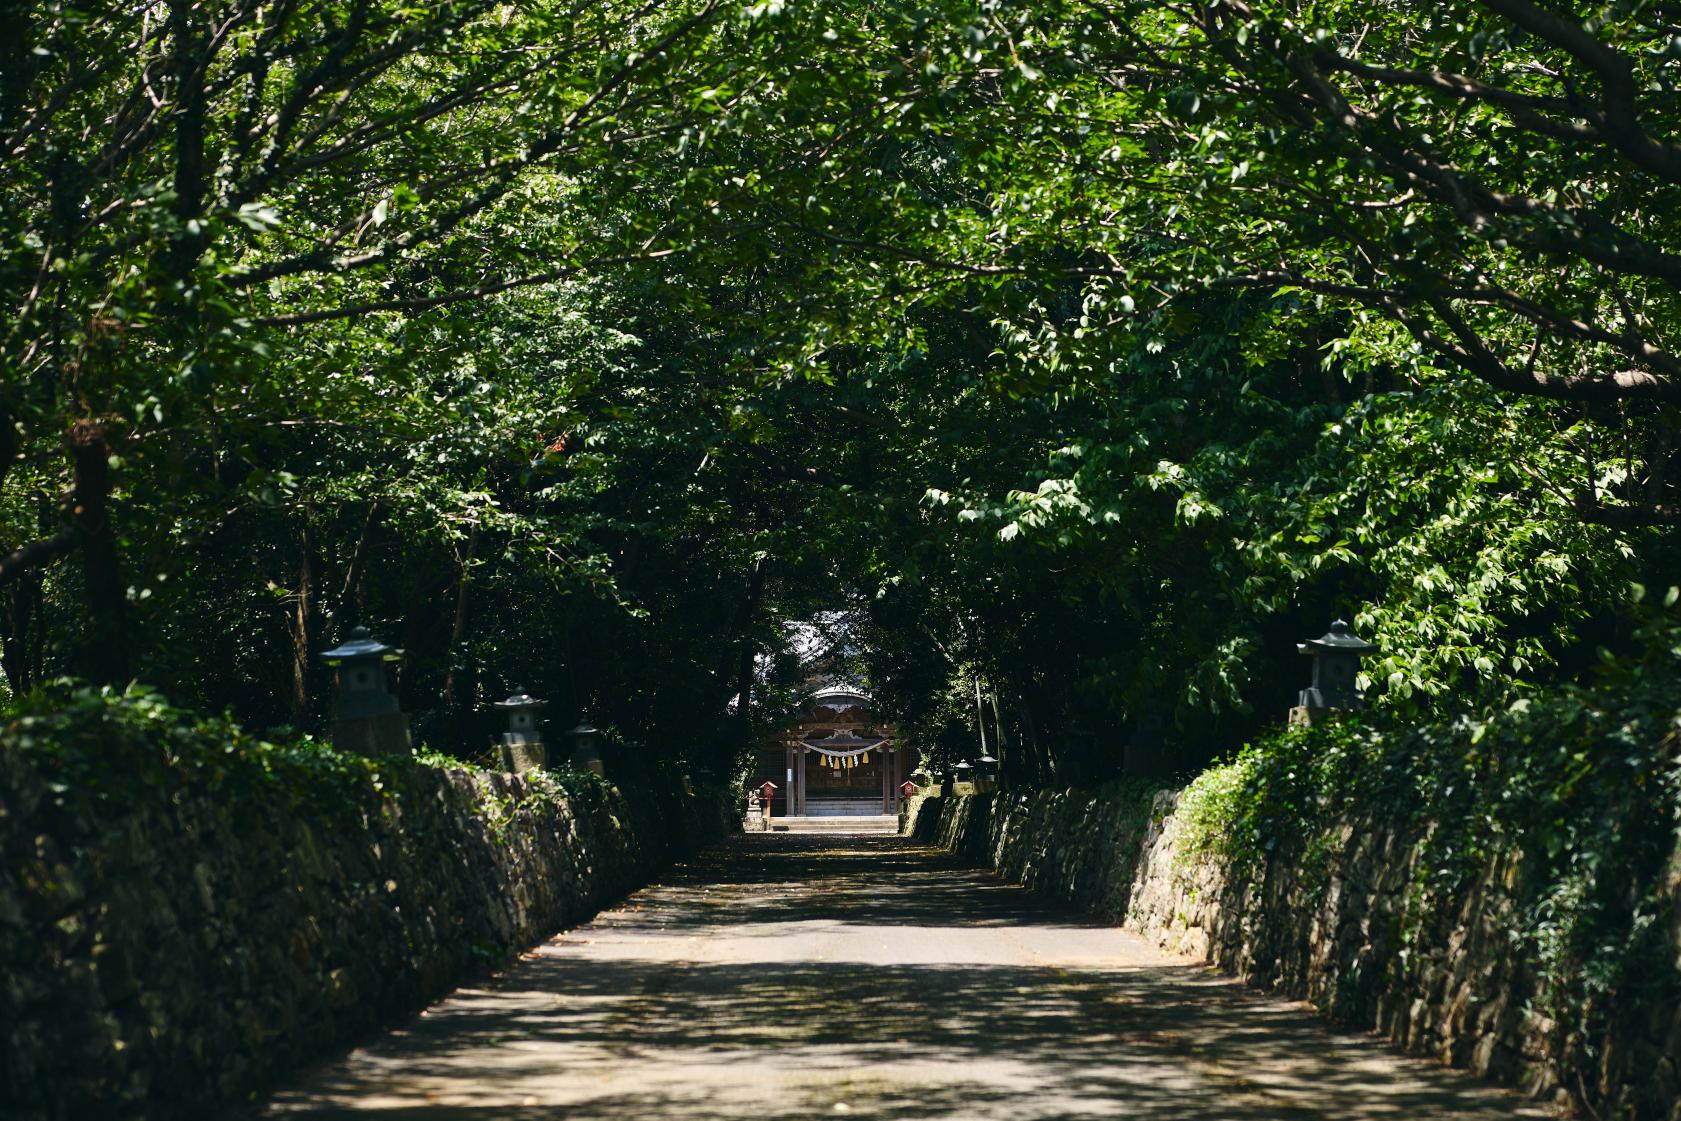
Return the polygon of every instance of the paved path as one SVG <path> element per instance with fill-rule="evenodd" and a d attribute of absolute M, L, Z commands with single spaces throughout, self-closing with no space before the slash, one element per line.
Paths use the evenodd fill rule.
<path fill-rule="evenodd" d="M 1259 997 L 1197 965 L 1162 955 L 1141 940 L 1069 913 L 900 839 L 773 835 L 737 837 L 581 928 L 544 944 L 495 981 L 456 992 L 408 1026 L 309 1076 L 272 1100 L 264 1117 L 368 1118 L 372 1121 L 767 1121 L 820 1118 L 942 1118 L 969 1121 L 1093 1118 L 1200 1121 L 1501 1119 L 1546 1116 L 1516 1098 L 1430 1064 L 1401 1059 L 1370 1039 L 1329 1034 L 1303 1007 Z"/>

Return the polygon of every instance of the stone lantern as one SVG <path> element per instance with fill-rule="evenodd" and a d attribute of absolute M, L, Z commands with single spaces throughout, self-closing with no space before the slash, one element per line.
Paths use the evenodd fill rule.
<path fill-rule="evenodd" d="M 357 626 L 342 644 L 321 654 L 323 661 L 337 670 L 337 696 L 332 725 L 332 741 L 337 748 L 371 756 L 408 753 L 412 751 L 408 719 L 400 710 L 400 700 L 389 691 L 385 664 L 401 660 L 402 651 L 378 642 L 365 627 Z"/>
<path fill-rule="evenodd" d="M 518 774 L 547 766 L 547 754 L 537 722 L 540 711 L 547 705 L 546 701 L 532 697 L 522 689 L 516 688 L 514 694 L 502 701 L 495 703 L 493 707 L 507 715 L 508 726 L 501 738 L 499 752 L 504 769 Z"/>
<path fill-rule="evenodd" d="M 994 788 L 999 762 L 988 750 L 983 749 L 982 755 L 975 761 L 974 778 L 977 788 L 981 792 L 988 792 Z"/>
<path fill-rule="evenodd" d="M 1290 723 L 1308 725 L 1330 711 L 1357 709 L 1362 703 L 1356 685 L 1361 659 L 1378 651 L 1378 647 L 1356 636 L 1346 620 L 1335 620 L 1325 635 L 1298 645 L 1298 650 L 1314 659 L 1310 686 L 1300 692 L 1297 706 L 1290 711 Z"/>
<path fill-rule="evenodd" d="M 580 769 L 591 771 L 600 776 L 605 776 L 605 768 L 600 749 L 600 731 L 583 718 L 579 723 L 567 732 L 572 747 L 571 756 L 571 763 Z"/>
<path fill-rule="evenodd" d="M 974 791 L 975 768 L 966 760 L 961 760 L 952 769 L 952 774 L 954 786 L 954 793 Z M 969 791 L 961 791 L 957 788 L 967 786 Z"/>

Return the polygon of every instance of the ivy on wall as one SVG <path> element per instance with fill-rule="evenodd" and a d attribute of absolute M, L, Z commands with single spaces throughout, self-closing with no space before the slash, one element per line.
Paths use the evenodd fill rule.
<path fill-rule="evenodd" d="M 1230 761 L 1201 773 L 1186 789 L 1178 811 L 1184 827 L 1176 857 L 1183 865 L 1219 861 L 1234 881 L 1260 883 L 1276 868 L 1289 868 L 1308 905 L 1316 905 L 1336 871 L 1341 828 L 1415 838 L 1412 898 L 1390 953 L 1415 953 L 1443 932 L 1429 928 L 1466 912 L 1468 898 L 1496 886 L 1513 904 L 1509 951 L 1523 960 L 1529 981 L 1528 1011 L 1552 1021 L 1562 1069 L 1588 1086 L 1607 1077 L 1607 1042 L 1633 1010 L 1669 1009 L 1681 996 L 1681 705 L 1672 686 L 1681 632 L 1666 618 L 1646 626 L 1643 658 L 1609 665 L 1595 688 L 1559 687 L 1447 723 L 1381 728 L 1353 719 L 1285 730 L 1256 740 Z M 1370 1017 L 1369 993 L 1348 995 L 1355 1017 Z"/>
<path fill-rule="evenodd" d="M 637 886 L 670 857 L 725 828 L 724 798 L 687 796 L 675 783 L 626 791 L 581 771 L 508 775 L 464 768 L 439 756 L 366 759 L 311 741 L 263 743 L 227 721 L 173 708 L 153 693 L 67 689 L 23 701 L 0 729 L 0 1058 L 0 1115 L 22 1121 L 203 1117 L 330 1047 L 418 1008 L 466 975 L 493 965 Z"/>

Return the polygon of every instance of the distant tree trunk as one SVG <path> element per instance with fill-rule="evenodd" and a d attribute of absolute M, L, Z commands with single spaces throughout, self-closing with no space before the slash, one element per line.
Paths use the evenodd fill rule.
<path fill-rule="evenodd" d="M 383 505 L 377 498 L 370 505 L 357 541 L 338 601 L 336 622 L 342 629 L 346 622 L 352 619 L 359 621 L 363 613 L 362 585 L 373 532 L 384 513 Z"/>
<path fill-rule="evenodd" d="M 1027 781 L 1035 787 L 1044 786 L 1053 769 L 1046 749 L 1041 739 L 1037 723 L 1033 717 L 1032 706 L 1024 693 L 1019 704 L 1025 736 L 1025 741 L 1029 749 L 1027 762 L 1031 764 L 1027 769 Z"/>
<path fill-rule="evenodd" d="M 71 523 L 83 558 L 85 589 L 90 624 L 86 652 L 86 675 L 97 684 L 122 685 L 130 679 L 132 640 L 129 630 L 126 590 L 109 505 L 112 484 L 110 466 L 111 451 L 100 423 L 84 419 L 73 426 L 67 438 L 74 474 Z"/>
<path fill-rule="evenodd" d="M 751 706 L 757 645 L 752 637 L 753 621 L 762 599 L 768 571 L 767 558 L 761 555 L 755 558 L 749 571 L 746 593 L 737 629 L 741 636 L 736 656 L 735 679 L 737 705 L 734 722 L 734 734 L 729 741 L 720 745 L 716 763 L 727 769 L 734 761 L 734 754 L 751 734 Z"/>
<path fill-rule="evenodd" d="M 439 623 L 449 615 L 446 607 L 456 586 L 458 571 L 454 556 L 425 549 L 418 550 L 403 609 L 400 646 L 406 651 L 397 671 L 397 689 L 406 711 L 431 710 L 436 708 L 436 692 L 422 694 L 422 688 L 437 689 L 441 681 L 435 673 L 440 659 L 447 660 L 447 637 Z"/>
<path fill-rule="evenodd" d="M 303 727 L 311 716 L 310 691 L 310 672 L 312 664 L 312 617 L 315 594 L 310 532 L 307 515 L 299 531 L 297 572 L 292 611 L 289 618 L 292 653 L 292 673 L 290 703 L 294 725 Z"/>
<path fill-rule="evenodd" d="M 446 653 L 446 670 L 442 694 L 443 705 L 446 711 L 453 711 L 456 706 L 458 686 L 458 652 L 466 634 L 469 615 L 469 586 L 480 535 L 479 527 L 475 522 L 470 529 L 465 555 L 458 560 L 459 565 L 452 625 Z"/>
<path fill-rule="evenodd" d="M 205 246 L 205 235 L 192 225 L 202 217 L 207 176 L 205 153 L 206 109 L 203 60 L 204 44 L 200 26 L 195 19 L 195 0 L 169 0 L 168 26 L 172 41 L 172 55 L 176 108 L 174 114 L 175 154 L 173 210 L 180 226 L 168 257 L 169 272 L 185 286 L 189 281 Z"/>
<path fill-rule="evenodd" d="M 47 603 L 44 593 L 45 572 L 38 572 L 34 574 L 28 605 L 32 623 L 25 647 L 24 673 L 32 686 L 45 680 L 45 675 L 49 630 Z M 60 515 L 57 504 L 43 495 L 39 500 L 38 523 L 43 531 L 58 521 Z"/>
<path fill-rule="evenodd" d="M 0 405 L 0 485 L 3 485 L 10 472 L 18 461 L 19 439 L 15 418 L 9 410 Z M 4 24 L 0 24 L 1 31 Z"/>
<path fill-rule="evenodd" d="M 998 760 L 996 767 L 999 776 L 1003 775 L 1007 766 L 1007 759 L 1016 753 L 1007 745 L 1005 731 L 998 696 L 998 691 L 995 687 L 988 696 L 993 722 L 993 755 Z"/>
<path fill-rule="evenodd" d="M 43 577 L 39 571 L 32 571 L 14 582 L 5 589 L 4 613 L 0 613 L 0 666 L 14 695 L 24 693 L 36 683 L 35 660 L 31 655 L 40 645 L 35 632 L 42 626 L 41 611 Z"/>
<path fill-rule="evenodd" d="M 14 695 L 27 691 L 35 682 L 32 652 L 39 644 L 34 633 L 43 623 L 40 610 L 43 574 L 37 567 L 29 567 L 4 584 L 4 611 L 0 618 L 0 671 L 4 672 L 9 687 Z M 0 484 L 11 466 L 16 443 L 8 415 L 0 412 L 0 422 L 6 429 L 0 432 Z M 43 531 L 50 526 L 49 515 L 44 509 L 41 515 Z"/>
<path fill-rule="evenodd" d="M 1034 753 L 1036 749 L 1033 724 L 1022 695 L 1019 691 L 1011 689 L 1011 708 L 1017 733 L 1013 737 L 1008 750 L 999 752 L 1001 782 L 1014 786 L 1032 786 L 1037 782 L 1038 774 Z"/>
<path fill-rule="evenodd" d="M 1675 452 L 1673 429 L 1664 416 L 1657 417 L 1656 429 L 1649 438 L 1644 453 L 1648 473 L 1644 486 L 1644 499 L 1649 506 L 1658 506 L 1664 503 L 1671 462 Z"/>

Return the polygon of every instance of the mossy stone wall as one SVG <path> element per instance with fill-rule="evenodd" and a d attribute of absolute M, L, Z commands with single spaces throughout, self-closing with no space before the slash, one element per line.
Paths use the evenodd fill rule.
<path fill-rule="evenodd" d="M 622 791 L 590 776 L 509 775 L 446 769 L 407 758 L 372 761 L 217 740 L 201 731 L 159 733 L 98 720 L 40 730 L 16 722 L 0 740 L 0 1117 L 14 1121 L 205 1117 L 312 1058 L 424 1005 L 450 987 L 638 887 L 666 862 L 727 828 L 723 799 L 697 799 L 679 791 Z"/>
<path fill-rule="evenodd" d="M 1418 889 L 1421 837 L 1385 824 L 1379 814 L 1344 821 L 1263 864 L 1258 875 L 1243 875 L 1216 851 L 1191 855 L 1180 792 L 1123 784 L 1100 789 L 912 799 L 904 811 L 904 831 L 998 870 L 1008 878 L 1111 919 L 1168 950 L 1209 960 L 1262 989 L 1311 1001 L 1344 1025 L 1376 1030 L 1414 1054 L 1428 1055 L 1593 1115 L 1635 1121 L 1681 1121 L 1681 1007 L 1632 993 L 1606 1018 L 1601 1037 L 1585 1042 L 1532 1006 L 1534 966 L 1512 939 L 1522 867 L 1511 856 L 1497 856 L 1473 874 L 1450 909 Z M 1585 1051 L 1598 1056 L 1594 1070 L 1573 1072 L 1560 1057 Z M 1666 890 L 1681 899 L 1680 854 Z M 1681 907 L 1675 907 L 1672 939 L 1681 959 Z"/>

